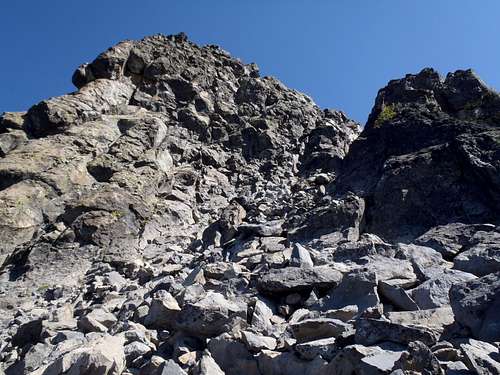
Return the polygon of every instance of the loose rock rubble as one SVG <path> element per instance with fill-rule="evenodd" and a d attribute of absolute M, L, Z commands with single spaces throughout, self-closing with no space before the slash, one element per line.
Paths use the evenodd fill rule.
<path fill-rule="evenodd" d="M 72 80 L 79 91 L 40 102 L 24 113 L 5 113 L 0 119 L 0 374 L 70 374 L 317 375 L 326 374 L 500 374 L 500 178 L 500 97 L 470 71 L 451 72 L 444 80 L 432 68 L 391 82 L 378 93 L 374 108 L 363 131 L 340 111 L 319 109 L 309 97 L 287 88 L 274 78 L 260 76 L 256 64 L 244 64 L 216 46 L 198 47 L 183 34 L 121 42 L 77 69 Z"/>

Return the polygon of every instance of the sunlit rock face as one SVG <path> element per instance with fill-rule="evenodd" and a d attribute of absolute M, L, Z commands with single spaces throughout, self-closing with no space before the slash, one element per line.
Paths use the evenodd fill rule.
<path fill-rule="evenodd" d="M 498 221 L 500 206 L 500 97 L 469 70 L 451 73 L 444 79 L 431 69 L 393 81 L 380 91 L 364 130 L 339 110 L 321 110 L 311 99 L 271 77 L 260 77 L 257 65 L 242 63 L 217 46 L 197 46 L 181 34 L 172 36 L 154 35 L 140 41 L 123 41 L 77 69 L 72 78 L 77 92 L 44 100 L 23 113 L 4 113 L 0 119 L 0 369 L 7 374 L 303 374 L 444 373 L 448 371 L 498 373 L 498 325 L 495 319 L 499 304 L 500 236 Z"/>

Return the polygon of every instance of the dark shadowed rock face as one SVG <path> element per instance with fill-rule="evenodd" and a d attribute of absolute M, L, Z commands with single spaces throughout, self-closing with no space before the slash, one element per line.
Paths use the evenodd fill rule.
<path fill-rule="evenodd" d="M 408 75 L 402 79 L 392 81 L 378 93 L 376 102 L 363 133 L 353 144 L 343 167 L 341 175 L 331 189 L 339 193 L 352 190 L 366 199 L 366 230 L 380 235 L 389 240 L 411 240 L 435 226 L 456 222 L 469 223 L 498 222 L 500 208 L 499 152 L 500 146 L 500 96 L 489 88 L 471 71 L 459 71 L 448 75 L 444 81 L 434 70 L 426 69 L 416 75 Z"/>
<path fill-rule="evenodd" d="M 73 76 L 76 92 L 42 101 L 23 113 L 5 113 L 0 120 L 0 374 L 234 374 L 276 375 L 440 373 L 458 371 L 493 373 L 499 369 L 498 289 L 500 265 L 500 178 L 500 97 L 470 71 L 458 71 L 443 79 L 431 69 L 393 81 L 380 91 L 364 132 L 340 111 L 319 109 L 309 97 L 288 88 L 272 77 L 260 77 L 256 64 L 244 64 L 216 46 L 198 47 L 183 34 L 122 42 L 77 69 Z"/>

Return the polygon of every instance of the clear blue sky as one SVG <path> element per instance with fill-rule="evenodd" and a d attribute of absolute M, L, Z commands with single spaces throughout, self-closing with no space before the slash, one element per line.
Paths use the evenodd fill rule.
<path fill-rule="evenodd" d="M 431 65 L 443 74 L 458 69 L 472 67 L 493 88 L 500 88 L 500 0 L 202 0 L 88 0 L 84 1 L 56 0 L 0 0 L 0 112 L 24 110 L 42 99 L 72 91 L 71 74 L 79 64 L 93 59 L 97 54 L 123 39 L 137 39 L 149 34 L 186 32 L 191 40 L 201 44 L 217 44 L 245 62 L 257 62 L 263 75 L 275 75 L 287 85 L 310 95 L 320 106 L 342 109 L 351 117 L 364 123 L 371 108 L 376 92 L 388 81 Z"/>

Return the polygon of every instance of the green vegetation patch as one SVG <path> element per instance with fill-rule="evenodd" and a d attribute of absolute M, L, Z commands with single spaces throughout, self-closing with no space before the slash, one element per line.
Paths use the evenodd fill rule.
<path fill-rule="evenodd" d="M 376 120 L 374 124 L 375 127 L 378 127 L 383 124 L 383 123 L 391 120 L 397 116 L 397 113 L 396 108 L 394 104 L 391 104 L 386 106 L 384 105 Z"/>

